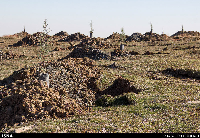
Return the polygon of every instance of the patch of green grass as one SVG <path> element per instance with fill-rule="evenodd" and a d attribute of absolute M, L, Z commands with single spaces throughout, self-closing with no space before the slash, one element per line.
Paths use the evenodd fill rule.
<path fill-rule="evenodd" d="M 136 98 L 135 93 L 124 93 L 124 94 L 117 96 L 114 97 L 110 95 L 103 95 L 98 98 L 97 99 L 95 103 L 98 106 L 104 106 L 102 107 L 110 106 L 125 105 L 135 104 L 136 100 Z"/>

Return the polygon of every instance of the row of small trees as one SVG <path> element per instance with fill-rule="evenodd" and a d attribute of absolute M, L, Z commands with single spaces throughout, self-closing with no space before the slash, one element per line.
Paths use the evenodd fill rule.
<path fill-rule="evenodd" d="M 49 53 L 49 46 L 53 44 L 51 44 L 51 39 L 52 38 L 48 37 L 50 32 L 53 31 L 49 28 L 48 27 L 47 19 L 44 20 L 43 29 L 43 33 L 39 34 L 40 35 L 39 37 L 41 48 L 40 52 L 40 56 L 38 57 L 42 58 L 45 55 Z M 124 50 L 125 36 L 124 28 L 121 28 L 120 41 L 121 42 L 120 46 L 120 50 Z M 94 37 L 93 36 L 93 32 L 94 30 L 92 26 L 92 22 L 91 20 L 90 27 L 91 27 L 90 34 L 90 38 Z M 153 29 L 152 28 L 152 23 L 151 26 L 151 34 Z M 24 30 L 25 32 L 25 29 Z"/>
<path fill-rule="evenodd" d="M 41 58 L 45 56 L 43 55 L 47 55 L 49 52 L 49 47 L 51 44 L 51 38 L 48 37 L 50 32 L 53 31 L 49 28 L 48 27 L 47 19 L 44 20 L 43 28 L 43 32 L 39 34 L 39 41 L 41 46 L 40 53 L 39 57 Z M 123 28 L 121 28 L 120 40 L 121 42 L 120 49 L 123 50 L 124 50 L 124 44 L 123 44 L 125 41 L 125 33 Z M 91 29 L 90 34 L 90 38 L 94 37 L 92 36 L 94 29 L 92 27 L 92 20 L 90 24 Z M 25 32 L 25 29 L 24 30 Z"/>

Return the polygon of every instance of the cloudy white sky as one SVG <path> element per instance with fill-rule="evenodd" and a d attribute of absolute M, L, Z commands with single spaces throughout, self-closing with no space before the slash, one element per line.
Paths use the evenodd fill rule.
<path fill-rule="evenodd" d="M 42 27 L 44 19 L 47 19 L 49 26 L 53 32 L 49 33 L 52 35 L 61 31 L 65 31 L 70 34 L 79 32 L 89 36 L 90 26 L 90 22 L 92 19 L 94 31 L 94 37 L 106 37 L 115 32 L 120 32 L 121 28 L 123 27 L 126 34 L 130 35 L 135 32 L 139 32 L 143 34 L 148 31 L 150 31 L 150 21 L 153 25 L 153 32 L 160 34 L 163 32 L 167 34 L 167 35 L 171 35 L 180 30 L 182 25 L 184 26 L 184 30 L 189 31 L 200 31 L 200 0 L 27 0 L 0 0 L 0 36 L 5 35 L 17 33 L 22 31 L 24 26 L 26 27 L 26 31 L 31 34 L 44 29 Z"/>

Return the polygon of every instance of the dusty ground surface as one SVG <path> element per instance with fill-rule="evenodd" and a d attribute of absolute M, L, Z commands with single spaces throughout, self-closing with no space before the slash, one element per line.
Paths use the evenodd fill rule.
<path fill-rule="evenodd" d="M 164 132 L 168 133 L 173 132 L 200 132 L 200 119 L 199 115 L 200 111 L 200 61 L 200 41 L 187 42 L 183 41 L 173 42 L 159 42 L 153 46 L 148 42 L 128 42 L 125 47 L 125 51 L 135 51 L 140 54 L 118 57 L 113 60 L 109 60 L 103 59 L 94 61 L 92 64 L 96 67 L 101 68 L 101 76 L 97 79 L 94 80 L 94 84 L 98 87 L 99 91 L 103 91 L 109 88 L 119 76 L 125 79 L 129 80 L 130 84 L 136 88 L 141 90 L 138 94 L 134 94 L 134 104 L 126 105 L 119 105 L 99 106 L 93 105 L 84 113 L 61 118 L 43 118 L 32 121 L 21 122 L 10 126 L 6 126 L 0 130 L 3 132 L 31 132 L 35 133 L 42 132 L 97 132 L 105 133 L 110 132 Z M 20 38 L 4 38 L 0 37 L 0 49 L 4 52 L 8 52 L 23 56 L 10 59 L 4 59 L 0 61 L 0 81 L 12 75 L 14 71 L 21 69 L 28 65 L 30 67 L 44 61 L 57 60 L 65 57 L 73 50 L 69 50 L 70 44 L 67 42 L 58 42 L 58 45 L 50 47 L 50 53 L 41 59 L 37 58 L 38 53 L 40 53 L 40 46 L 12 47 L 7 47 L 22 39 Z M 115 49 L 111 47 L 108 49 L 102 49 L 102 51 L 108 54 Z M 57 51 L 54 50 L 57 47 L 61 49 Z M 109 66 L 115 63 L 115 66 Z"/>

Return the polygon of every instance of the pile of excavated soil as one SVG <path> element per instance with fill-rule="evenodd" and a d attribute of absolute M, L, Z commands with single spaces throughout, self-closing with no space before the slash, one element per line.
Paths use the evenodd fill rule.
<path fill-rule="evenodd" d="M 100 74 L 100 69 L 93 65 L 93 61 L 87 58 L 81 59 L 73 58 L 69 58 L 58 62 L 58 61 L 43 62 L 39 64 L 32 67 L 27 67 L 20 70 L 16 71 L 9 77 L 1 81 L 0 82 L 0 121 L 0 129 L 8 125 L 12 125 L 18 122 L 37 119 L 40 118 L 46 118 L 51 117 L 55 118 L 60 117 L 66 117 L 70 115 L 79 114 L 84 113 L 88 106 L 92 106 L 95 101 L 95 92 L 90 89 L 87 85 L 89 78 L 93 77 L 97 78 Z M 39 79 L 41 73 L 45 72 L 49 74 L 49 88 L 42 85 Z"/>
<path fill-rule="evenodd" d="M 149 40 L 156 41 L 165 41 L 170 39 L 169 36 L 168 36 L 165 34 L 161 34 L 161 35 L 154 33 L 146 32 L 144 35 L 144 39 L 143 37 L 142 41 L 151 41 Z"/>
<path fill-rule="evenodd" d="M 63 31 L 59 31 L 61 32 L 55 34 L 54 36 L 68 36 L 68 33 Z"/>
<path fill-rule="evenodd" d="M 114 81 L 113 84 L 106 89 L 102 91 L 99 91 L 98 94 L 101 95 L 106 95 L 117 96 L 125 93 L 132 92 L 137 93 L 141 91 L 140 89 L 135 88 L 135 87 L 130 85 L 130 81 L 121 77 L 120 77 Z"/>
<path fill-rule="evenodd" d="M 115 48 L 116 46 L 117 45 L 113 45 L 111 41 L 106 39 L 101 38 L 97 37 L 99 38 L 91 38 L 93 39 L 89 38 L 83 39 L 78 46 L 81 47 L 87 46 L 91 46 L 95 48 L 102 49 Z"/>
<path fill-rule="evenodd" d="M 14 44 L 13 45 L 14 47 L 21 46 L 32 45 L 36 46 L 34 45 L 38 46 L 41 45 L 41 41 L 46 41 L 47 43 L 47 38 L 48 40 L 51 36 L 45 34 L 41 32 L 36 32 L 38 33 L 34 33 L 33 35 L 28 35 L 26 36 L 21 40 Z M 51 46 L 53 42 L 52 41 L 47 44 L 50 44 L 51 42 Z"/>
<path fill-rule="evenodd" d="M 115 42 L 120 41 L 120 37 L 121 37 L 119 33 L 115 32 L 117 33 L 112 32 L 114 33 L 112 34 L 105 39 L 110 39 L 114 41 Z M 129 38 L 127 37 L 129 36 L 125 35 L 125 39 Z"/>
<path fill-rule="evenodd" d="M 88 57 L 88 58 L 96 60 L 105 59 L 107 60 L 110 59 L 110 56 L 106 54 L 99 49 L 95 49 L 91 47 L 87 46 L 82 46 L 84 47 L 75 47 L 72 52 L 68 55 L 68 57 L 79 58 Z"/>
<path fill-rule="evenodd" d="M 183 31 L 179 31 L 177 32 L 170 37 L 172 37 L 183 36 L 181 37 L 185 36 L 183 37 L 187 36 L 191 36 L 189 37 L 194 36 L 200 36 L 200 33 L 196 31 L 185 31 L 181 32 Z"/>
<path fill-rule="evenodd" d="M 144 35 L 143 35 L 140 33 L 134 33 L 125 40 L 130 42 L 133 41 L 139 42 L 143 40 L 144 39 Z"/>
<path fill-rule="evenodd" d="M 73 34 L 69 35 L 64 38 L 59 40 L 60 42 L 64 42 L 62 41 L 67 42 L 78 41 L 82 41 L 80 40 L 88 38 L 90 37 L 86 36 L 85 35 L 78 32 L 78 33 Z"/>

